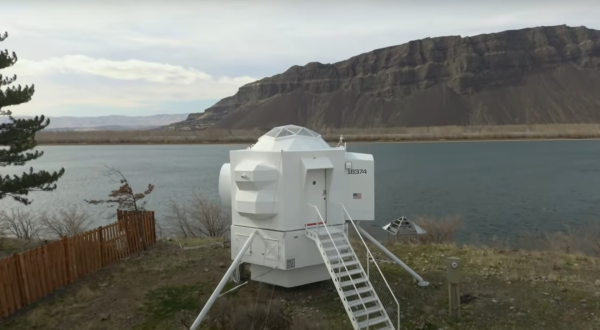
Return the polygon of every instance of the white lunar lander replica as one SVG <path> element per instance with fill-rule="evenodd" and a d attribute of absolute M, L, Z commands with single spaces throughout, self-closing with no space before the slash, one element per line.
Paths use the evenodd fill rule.
<path fill-rule="evenodd" d="M 399 304 L 363 238 L 367 239 L 377 246 L 393 260 L 409 272 L 422 287 L 428 284 L 359 226 L 354 221 L 374 221 L 374 164 L 373 155 L 347 152 L 341 138 L 337 147 L 331 147 L 314 131 L 298 126 L 288 125 L 274 128 L 258 139 L 257 143 L 246 149 L 230 151 L 230 162 L 223 165 L 220 172 L 219 191 L 223 204 L 232 210 L 231 241 L 232 264 L 190 329 L 196 330 L 226 283 L 240 268 L 241 263 L 249 263 L 252 280 L 289 288 L 332 279 L 354 329 L 399 329 L 400 315 Z M 359 233 L 361 248 L 367 251 L 364 269 L 348 238 L 349 224 Z M 378 286 L 371 281 L 376 275 L 379 280 Z M 382 303 L 383 296 L 390 300 Z"/>

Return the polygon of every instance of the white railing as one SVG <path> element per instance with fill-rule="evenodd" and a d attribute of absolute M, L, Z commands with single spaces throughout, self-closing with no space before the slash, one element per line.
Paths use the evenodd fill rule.
<path fill-rule="evenodd" d="M 336 253 L 339 259 L 337 278 L 338 285 L 341 285 L 341 281 L 340 270 L 341 269 L 340 265 L 344 265 L 343 266 L 345 270 L 349 275 L 349 271 L 342 258 L 338 248 L 337 247 L 318 208 L 318 207 L 314 205 L 308 204 L 309 207 L 313 207 L 315 210 L 319 220 L 322 225 L 315 225 L 317 238 L 320 244 L 319 233 L 318 227 L 324 228 L 328 235 L 330 239 Z M 348 276 L 356 293 L 365 311 L 367 311 L 367 308 L 352 278 L 351 275 Z M 325 257 L 327 258 L 327 262 L 331 265 L 329 258 L 325 252 Z M 354 322 L 358 325 L 358 321 L 355 317 Z M 367 313 L 367 325 L 369 320 L 369 316 Z M 311 227 L 305 226 L 307 231 Z M 341 289 L 342 295 L 344 290 Z M 324 248 L 321 243 L 321 247 Z M 347 303 L 349 301 L 346 299 Z M 351 246 L 348 247 L 351 248 Z"/>
<path fill-rule="evenodd" d="M 374 264 L 379 274 L 383 280 L 392 298 L 396 305 L 396 319 L 397 317 L 396 329 L 400 329 L 400 305 L 383 273 L 380 268 L 373 255 L 368 247 L 356 225 L 345 207 L 342 203 L 337 203 L 341 206 L 343 213 L 343 217 L 351 223 L 360 239 L 366 250 L 367 275 L 371 281 L 370 268 L 370 259 Z M 387 311 L 386 309 L 386 314 L 390 317 Z M 375 288 L 374 284 L 373 286 L 374 290 Z M 392 320 L 391 316 L 389 320 Z"/>

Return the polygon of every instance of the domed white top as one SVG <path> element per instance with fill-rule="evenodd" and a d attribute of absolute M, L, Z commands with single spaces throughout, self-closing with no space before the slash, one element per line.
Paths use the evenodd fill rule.
<path fill-rule="evenodd" d="M 309 129 L 300 126 L 292 125 L 286 125 L 274 128 L 259 138 L 257 143 L 251 147 L 252 150 L 267 151 L 294 150 L 298 151 L 311 150 L 318 150 L 329 149 L 332 147 L 322 139 L 321 135 Z"/>
<path fill-rule="evenodd" d="M 297 136 L 295 135 L 314 137 L 321 137 L 318 133 L 306 128 L 294 125 L 288 125 L 284 126 L 275 127 L 262 136 L 266 136 L 274 138 L 279 138 L 289 136 Z"/>

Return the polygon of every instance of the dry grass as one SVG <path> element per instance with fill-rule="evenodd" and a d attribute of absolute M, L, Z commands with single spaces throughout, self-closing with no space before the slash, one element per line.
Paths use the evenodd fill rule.
<path fill-rule="evenodd" d="M 593 222 L 580 224 L 575 228 L 566 225 L 564 230 L 556 232 L 540 232 L 536 234 L 525 232 L 512 239 L 494 236 L 489 241 L 481 242 L 475 237 L 466 244 L 483 248 L 491 248 L 503 251 L 518 249 L 533 252 L 557 252 L 565 254 L 584 255 L 600 257 L 600 223 Z M 463 228 L 464 222 L 460 215 L 442 217 L 418 216 L 414 218 L 414 222 L 424 229 L 427 233 L 422 235 L 412 234 L 403 235 L 399 233 L 397 236 L 387 235 L 386 243 L 391 244 L 415 244 L 419 245 L 438 244 L 455 244 L 457 235 Z M 381 235 L 381 229 L 366 227 L 367 231 L 376 231 L 370 234 L 376 237 Z M 355 240 L 355 234 L 351 231 Z"/>
<path fill-rule="evenodd" d="M 448 330 L 493 329 L 503 330 L 526 329 L 600 329 L 600 286 L 594 285 L 600 275 L 600 259 L 588 256 L 551 252 L 518 252 L 449 244 L 397 244 L 389 247 L 394 253 L 432 284 L 428 288 L 417 287 L 406 272 L 396 265 L 383 261 L 384 255 L 378 252 L 376 257 L 401 304 L 403 329 L 444 329 Z M 2 330 L 59 329 L 131 329 L 136 330 L 169 329 L 187 329 L 231 262 L 229 249 L 211 245 L 215 240 L 206 240 L 207 248 L 183 251 L 176 242 L 162 241 L 148 251 L 133 256 L 87 276 L 48 298 L 24 310 L 7 322 L 0 324 Z M 352 329 L 330 280 L 297 288 L 287 289 L 252 282 L 218 299 L 201 329 L 264 329 L 265 322 L 268 329 Z M 462 304 L 463 317 L 458 322 L 447 315 L 447 289 L 445 285 L 445 259 L 449 256 L 461 257 L 463 277 L 462 292 L 477 297 L 474 301 Z M 230 290 L 235 285 L 228 283 L 223 291 Z M 194 244 L 202 244 L 201 240 L 194 240 Z"/>
<path fill-rule="evenodd" d="M 352 142 L 362 141 L 367 142 L 445 140 L 485 140 L 508 139 L 573 139 L 600 138 L 600 124 L 550 124 L 546 125 L 514 125 L 492 126 L 458 126 L 422 127 L 367 128 L 327 129 L 319 131 L 327 141 L 338 142 L 340 134 L 344 135 L 345 140 Z M 40 145 L 57 144 L 191 144 L 214 143 L 254 143 L 266 130 L 217 130 L 209 129 L 201 131 L 96 131 L 72 132 L 40 132 L 36 135 L 36 139 Z"/>
<path fill-rule="evenodd" d="M 519 236 L 514 247 L 527 250 L 542 251 L 550 251 L 559 252 L 567 254 L 583 254 L 600 257 L 600 223 L 590 223 L 588 224 L 581 224 L 576 228 L 569 226 L 565 226 L 564 230 L 557 232 L 550 233 L 546 232 L 536 235 L 529 233 L 524 233 Z M 511 246 L 506 244 L 503 247 L 508 248 Z"/>

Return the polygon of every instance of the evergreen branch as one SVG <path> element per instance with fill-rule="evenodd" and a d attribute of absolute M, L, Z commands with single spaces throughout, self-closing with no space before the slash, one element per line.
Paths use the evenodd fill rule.
<path fill-rule="evenodd" d="M 43 170 L 34 173 L 31 167 L 29 173 L 25 172 L 21 176 L 13 175 L 13 178 L 6 174 L 4 177 L 0 177 L 0 200 L 6 197 L 12 197 L 13 199 L 26 205 L 30 204 L 32 201 L 25 197 L 32 191 L 51 191 L 55 190 L 57 186 L 55 182 L 64 174 L 65 171 L 63 167 L 57 172 L 50 173 L 50 172 Z"/>
<path fill-rule="evenodd" d="M 34 85 L 22 87 L 21 85 L 6 88 L 4 91 L 0 89 L 0 109 L 4 107 L 16 105 L 29 102 L 32 98 L 35 91 L 35 87 Z"/>
<path fill-rule="evenodd" d="M 24 86 L 18 85 L 0 89 L 0 116 L 9 116 L 10 122 L 0 124 L 0 147 L 9 147 L 0 149 L 0 167 L 11 166 L 21 166 L 42 156 L 43 152 L 34 149 L 37 145 L 35 138 L 35 134 L 49 125 L 50 121 L 43 116 L 37 116 L 32 119 L 14 119 L 11 111 L 3 108 L 30 102 L 35 91 L 34 85 Z M 58 179 L 63 176 L 65 171 L 63 167 L 57 172 L 41 171 L 34 173 L 32 167 L 28 173 L 24 172 L 21 176 L 13 175 L 0 176 L 0 200 L 6 197 L 12 198 L 18 202 L 27 205 L 33 201 L 26 197 L 31 191 L 52 191 L 56 189 Z M 18 59 L 15 53 L 10 54 L 8 50 L 0 51 L 0 70 L 15 65 Z M 9 85 L 16 81 L 17 76 L 7 77 L 0 74 L 0 87 Z M 9 35 L 5 32 L 0 38 L 0 42 L 5 40 Z"/>
<path fill-rule="evenodd" d="M 13 83 L 17 78 L 16 74 L 13 75 L 13 77 L 4 77 L 1 73 L 0 76 L 0 87 L 3 86 L 5 86 Z"/>

